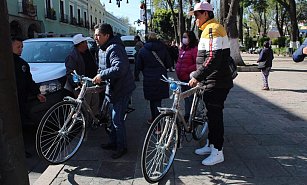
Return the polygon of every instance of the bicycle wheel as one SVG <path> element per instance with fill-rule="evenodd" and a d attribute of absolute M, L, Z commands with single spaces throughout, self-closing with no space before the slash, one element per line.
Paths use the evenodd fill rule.
<path fill-rule="evenodd" d="M 192 135 L 195 141 L 196 140 L 200 140 L 205 134 L 208 127 L 208 120 L 206 116 L 206 109 L 205 104 L 201 98 L 201 95 L 197 95 L 195 102 L 195 111 L 193 116 L 192 114 L 192 118 L 193 130 Z"/>
<path fill-rule="evenodd" d="M 166 175 L 170 168 L 174 160 L 177 148 L 178 139 L 179 139 L 178 129 L 178 125 L 174 121 L 174 114 L 160 114 L 154 121 L 148 131 L 144 142 L 143 147 L 141 160 L 142 173 L 147 182 L 152 183 L 158 182 L 160 180 Z"/>
<path fill-rule="evenodd" d="M 63 101 L 56 104 L 49 109 L 44 116 L 41 121 L 38 128 L 36 135 L 36 148 L 38 155 L 47 161 L 52 164 L 57 164 L 62 163 L 66 161 L 72 157 L 77 151 L 81 145 L 84 138 L 85 132 L 85 116 L 82 112 L 76 113 L 77 107 L 77 103 L 70 101 Z M 67 122 L 66 126 L 63 125 Z"/>

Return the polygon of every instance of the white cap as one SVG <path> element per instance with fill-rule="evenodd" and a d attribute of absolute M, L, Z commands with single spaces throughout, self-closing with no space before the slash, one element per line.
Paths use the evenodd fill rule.
<path fill-rule="evenodd" d="M 74 45 L 76 45 L 82 42 L 90 39 L 90 37 L 83 37 L 83 35 L 81 34 L 77 34 L 73 37 L 73 41 Z"/>

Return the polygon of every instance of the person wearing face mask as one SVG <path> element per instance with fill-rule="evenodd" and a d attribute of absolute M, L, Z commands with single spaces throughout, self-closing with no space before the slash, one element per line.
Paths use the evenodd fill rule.
<path fill-rule="evenodd" d="M 196 71 L 196 67 L 197 47 L 198 41 L 193 31 L 185 31 L 183 35 L 182 41 L 182 45 L 180 49 L 178 58 L 176 66 L 176 73 L 179 80 L 185 82 L 189 82 L 190 78 L 190 74 L 191 72 Z M 189 120 L 189 113 L 191 109 L 193 98 L 192 96 L 191 96 L 184 99 L 185 103 L 185 114 L 184 116 L 185 120 Z M 182 90 L 185 91 L 190 89 L 190 87 L 188 86 L 182 86 Z"/>

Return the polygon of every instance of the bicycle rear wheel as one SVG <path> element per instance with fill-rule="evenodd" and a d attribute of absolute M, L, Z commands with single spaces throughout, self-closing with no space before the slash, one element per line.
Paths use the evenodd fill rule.
<path fill-rule="evenodd" d="M 196 97 L 194 104 L 195 102 L 195 111 L 193 116 L 192 114 L 192 118 L 193 130 L 192 135 L 195 141 L 196 140 L 200 140 L 205 134 L 208 127 L 208 120 L 206 114 L 206 107 L 204 102 L 201 97 L 203 95 L 201 94 L 197 94 Z"/>
<path fill-rule="evenodd" d="M 36 148 L 38 155 L 47 161 L 52 164 L 57 164 L 62 163 L 66 161 L 72 157 L 77 151 L 80 147 L 85 135 L 85 116 L 81 110 L 77 114 L 77 103 L 70 101 L 63 101 L 56 104 L 49 109 L 44 116 L 41 121 L 38 128 L 36 135 Z M 63 125 L 67 122 L 66 126 Z"/>
<path fill-rule="evenodd" d="M 175 114 L 162 114 L 157 117 L 151 125 L 147 133 L 143 146 L 141 161 L 142 173 L 147 182 L 152 183 L 158 182 L 160 180 L 166 175 L 170 168 L 175 158 L 179 136 L 178 131 L 178 125 L 174 121 Z"/>

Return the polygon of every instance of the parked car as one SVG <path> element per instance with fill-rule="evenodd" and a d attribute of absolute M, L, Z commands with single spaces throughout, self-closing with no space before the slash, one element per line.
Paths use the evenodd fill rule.
<path fill-rule="evenodd" d="M 136 53 L 135 46 L 134 36 L 133 35 L 130 35 L 126 36 L 121 36 L 121 39 L 125 46 L 125 49 L 128 56 L 129 61 L 133 63 L 134 61 L 134 54 Z"/>
<path fill-rule="evenodd" d="M 24 45 L 23 50 L 21 57 L 29 63 L 33 79 L 38 85 L 41 93 L 45 95 L 47 99 L 46 103 L 41 103 L 34 97 L 30 97 L 29 104 L 29 116 L 32 122 L 39 122 L 41 118 L 48 109 L 57 102 L 61 101 L 66 94 L 64 88 L 66 80 L 66 76 L 65 59 L 69 53 L 72 49 L 73 45 L 72 37 L 53 37 L 49 38 L 38 38 L 25 40 L 22 45 Z M 89 45 L 93 44 L 93 40 L 89 40 Z"/>

